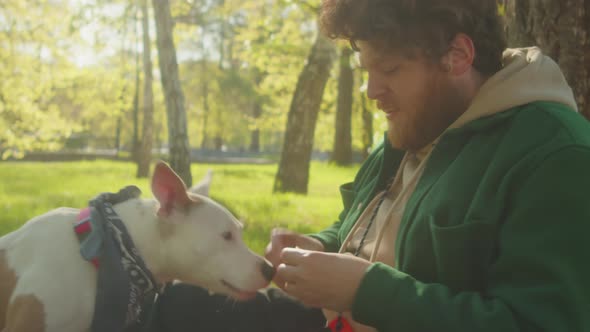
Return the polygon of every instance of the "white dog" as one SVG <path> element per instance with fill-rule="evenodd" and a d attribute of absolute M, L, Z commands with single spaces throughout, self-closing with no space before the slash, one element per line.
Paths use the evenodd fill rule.
<path fill-rule="evenodd" d="M 208 193 L 211 174 L 189 192 L 180 178 L 163 162 L 156 164 L 152 181 L 152 189 L 155 199 L 130 199 L 115 205 L 113 209 L 122 221 L 140 256 L 158 284 L 173 280 L 199 285 L 213 292 L 226 294 L 238 299 L 249 299 L 259 289 L 268 285 L 275 271 L 271 264 L 248 249 L 242 240 L 240 223 L 225 208 L 203 195 L 194 192 Z M 93 320 L 97 290 L 97 268 L 81 256 L 80 241 L 73 228 L 79 220 L 80 209 L 60 208 L 31 219 L 19 229 L 0 238 L 0 332 L 76 332 L 89 331 Z"/>

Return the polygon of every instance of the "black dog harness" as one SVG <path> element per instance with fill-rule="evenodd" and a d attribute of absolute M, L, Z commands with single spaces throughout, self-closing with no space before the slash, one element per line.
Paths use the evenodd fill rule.
<path fill-rule="evenodd" d="M 81 244 L 80 251 L 83 258 L 91 262 L 97 269 L 98 275 L 94 314 L 91 327 L 91 332 L 114 332 L 123 331 L 128 327 L 147 324 L 146 320 L 152 316 L 151 311 L 158 293 L 158 285 L 153 276 L 146 266 L 120 218 L 113 209 L 114 205 L 141 196 L 141 190 L 134 186 L 129 186 L 122 189 L 117 193 L 102 193 L 89 202 L 89 207 L 81 211 L 74 229 Z"/>

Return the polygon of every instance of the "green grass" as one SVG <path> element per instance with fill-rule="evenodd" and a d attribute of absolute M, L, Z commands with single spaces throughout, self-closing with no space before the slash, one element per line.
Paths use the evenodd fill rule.
<path fill-rule="evenodd" d="M 309 192 L 307 196 L 291 194 L 272 194 L 272 187 L 277 165 L 247 165 L 193 164 L 192 171 L 194 182 L 198 182 L 209 168 L 213 170 L 213 181 L 210 193 L 212 198 L 227 206 L 245 225 L 245 239 L 249 246 L 258 253 L 262 253 L 268 241 L 270 230 L 275 227 L 284 227 L 305 233 L 319 230 L 331 224 L 336 218 L 342 207 L 338 186 L 342 183 L 352 180 L 357 167 L 338 167 L 323 163 L 312 163 L 310 174 Z M 49 163 L 19 162 L 0 162 L 0 235 L 15 229 L 32 217 L 61 206 L 78 207 L 85 206 L 89 200 L 99 193 L 117 191 L 126 185 L 133 184 L 141 188 L 143 192 L 142 197 L 152 197 L 148 179 L 136 179 L 134 175 L 136 169 L 133 163 L 106 161 L 88 161 L 84 162 L 53 162 Z"/>

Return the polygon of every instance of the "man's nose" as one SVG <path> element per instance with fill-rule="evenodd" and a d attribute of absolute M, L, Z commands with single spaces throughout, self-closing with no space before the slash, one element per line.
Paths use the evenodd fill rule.
<path fill-rule="evenodd" d="M 380 96 L 384 93 L 386 89 L 386 85 L 384 84 L 383 80 L 370 74 L 368 76 L 367 85 L 367 89 L 366 93 L 368 98 L 374 100 L 379 99 Z"/>

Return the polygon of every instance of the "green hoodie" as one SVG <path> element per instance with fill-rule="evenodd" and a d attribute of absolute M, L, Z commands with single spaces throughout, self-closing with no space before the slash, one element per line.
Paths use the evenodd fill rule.
<path fill-rule="evenodd" d="M 571 93 L 556 65 L 535 49 L 509 50 L 505 53 L 506 67 L 486 82 L 468 110 L 440 138 L 430 155 L 422 175 L 405 208 L 395 245 L 396 267 L 375 263 L 367 270 L 356 295 L 352 310 L 354 320 L 375 327 L 381 332 L 466 331 L 590 331 L 590 266 L 586 259 L 590 246 L 587 236 L 590 232 L 590 125 L 576 111 Z M 315 235 L 329 251 L 336 251 L 366 205 L 396 172 L 403 155 L 385 142 L 363 164 L 353 183 L 341 187 L 344 209 L 338 222 L 328 229 Z"/>

